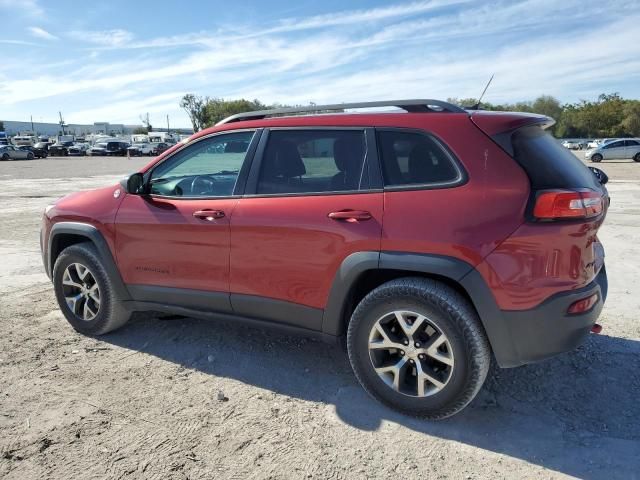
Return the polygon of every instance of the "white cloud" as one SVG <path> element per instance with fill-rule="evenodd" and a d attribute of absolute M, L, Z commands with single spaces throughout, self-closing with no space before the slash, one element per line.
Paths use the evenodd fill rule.
<path fill-rule="evenodd" d="M 31 26 L 32 27 L 28 27 L 28 31 L 35 37 L 46 40 L 59 40 L 59 38 L 58 37 L 39 27 Z"/>
<path fill-rule="evenodd" d="M 69 37 L 78 41 L 106 47 L 123 47 L 133 40 L 134 36 L 131 32 L 121 29 L 113 29 L 111 30 L 95 31 L 77 30 L 71 31 L 68 35 Z"/>
<path fill-rule="evenodd" d="M 8 10 L 15 14 L 27 17 L 38 18 L 43 17 L 45 13 L 43 8 L 42 8 L 37 0 L 21 0 L 19 3 L 14 0 L 0 0 L 0 10 Z"/>

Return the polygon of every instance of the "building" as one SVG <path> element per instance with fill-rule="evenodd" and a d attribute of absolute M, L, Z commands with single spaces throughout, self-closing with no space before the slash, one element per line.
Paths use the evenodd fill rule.
<path fill-rule="evenodd" d="M 92 125 L 86 124 L 65 124 L 63 133 L 78 136 L 83 136 L 89 134 L 122 135 L 132 134 L 136 128 L 142 128 L 142 125 L 134 125 L 112 124 L 108 122 L 96 122 Z M 39 136 L 55 136 L 62 135 L 62 129 L 59 123 L 28 122 L 4 120 L 0 120 L 4 125 L 4 130 L 8 136 L 13 136 L 26 131 L 32 131 Z"/>

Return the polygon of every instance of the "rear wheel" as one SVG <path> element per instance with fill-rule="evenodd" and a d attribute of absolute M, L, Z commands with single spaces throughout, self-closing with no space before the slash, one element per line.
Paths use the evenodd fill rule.
<path fill-rule="evenodd" d="M 100 335 L 114 330 L 124 325 L 128 320 L 131 314 L 121 304 L 115 293 L 113 285 L 92 243 L 87 242 L 73 245 L 65 249 L 56 260 L 53 272 L 53 281 L 56 298 L 62 312 L 73 328 L 82 333 L 92 335 Z"/>
<path fill-rule="evenodd" d="M 472 401 L 483 384 L 490 366 L 490 346 L 475 311 L 459 293 L 440 282 L 421 278 L 404 278 L 388 282 L 369 293 L 359 304 L 353 314 L 348 329 L 347 344 L 350 361 L 357 378 L 368 393 L 381 402 L 401 412 L 433 419 L 440 419 L 456 414 Z"/>
<path fill-rule="evenodd" d="M 635 162 L 640 162 L 640 152 L 638 152 L 633 158 Z"/>
<path fill-rule="evenodd" d="M 603 158 L 601 154 L 595 154 L 591 157 L 591 161 L 597 163 L 601 162 Z"/>

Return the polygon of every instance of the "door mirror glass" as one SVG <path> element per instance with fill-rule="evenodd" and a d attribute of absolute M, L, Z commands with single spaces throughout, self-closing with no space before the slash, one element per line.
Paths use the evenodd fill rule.
<path fill-rule="evenodd" d="M 608 177 L 605 173 L 605 172 L 598 168 L 592 167 L 588 167 L 591 171 L 596 177 L 602 185 L 606 184 L 607 183 L 609 178 Z"/>
<path fill-rule="evenodd" d="M 141 195 L 145 193 L 144 177 L 142 173 L 137 172 L 130 175 L 122 180 L 121 184 L 127 193 L 135 195 Z"/>

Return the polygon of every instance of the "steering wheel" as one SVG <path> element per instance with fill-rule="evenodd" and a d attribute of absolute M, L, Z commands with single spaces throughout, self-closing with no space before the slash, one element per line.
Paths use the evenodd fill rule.
<path fill-rule="evenodd" d="M 204 195 L 211 194 L 215 193 L 215 188 L 214 186 L 217 181 L 213 176 L 209 175 L 197 175 L 192 179 L 190 190 L 192 195 Z"/>

